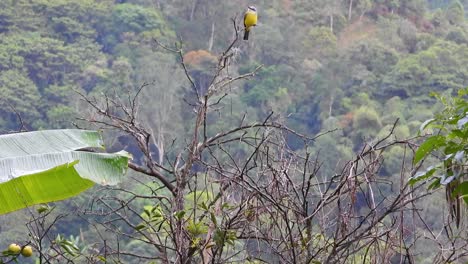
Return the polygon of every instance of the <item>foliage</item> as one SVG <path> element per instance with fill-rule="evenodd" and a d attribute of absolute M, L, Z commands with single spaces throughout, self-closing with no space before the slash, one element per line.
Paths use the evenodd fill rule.
<path fill-rule="evenodd" d="M 440 103 L 428 96 L 430 91 L 448 94 L 453 90 L 468 87 L 466 0 L 347 0 L 343 1 L 307 0 L 294 1 L 288 0 L 255 1 L 260 20 L 250 41 L 237 41 L 228 54 L 222 54 L 233 38 L 233 18 L 241 31 L 245 1 L 175 0 L 82 0 L 2 0 L 0 5 L 0 129 L 5 132 L 77 126 L 100 130 L 107 124 L 87 123 L 102 120 L 99 113 L 113 114 L 123 120 L 134 111 L 139 114 L 126 124 L 124 131 L 114 128 L 105 132 L 110 151 L 125 149 L 134 155 L 134 170 L 152 164 L 162 164 L 167 170 L 156 168 L 171 183 L 181 182 L 174 168 L 187 162 L 190 143 L 224 133 L 233 127 L 267 120 L 286 126 L 302 135 L 312 135 L 330 130 L 335 131 L 309 143 L 285 130 L 273 143 L 284 142 L 283 152 L 278 151 L 275 159 L 310 153 L 321 169 L 314 174 L 321 183 L 352 169 L 379 168 L 374 175 L 368 171 L 354 178 L 362 185 L 362 193 L 347 197 L 357 205 L 351 211 L 351 222 L 359 223 L 357 214 L 366 215 L 372 193 L 376 199 L 388 199 L 400 193 L 398 186 L 406 182 L 418 166 L 433 165 L 448 145 L 442 145 L 424 157 L 424 165 L 408 163 L 413 145 L 387 146 L 375 160 L 372 156 L 353 167 L 345 165 L 375 143 L 404 142 L 407 137 L 416 134 L 422 122 L 440 110 Z M 221 147 L 213 142 L 188 172 L 192 177 L 179 200 L 159 202 L 159 196 L 172 197 L 171 191 L 163 188 L 158 178 L 147 178 L 135 173 L 121 187 L 88 192 L 71 201 L 57 203 L 57 212 L 67 212 L 79 204 L 83 207 L 55 224 L 41 242 L 17 240 L 23 244 L 29 242 L 52 261 L 105 262 L 117 261 L 132 263 L 135 257 L 123 254 L 119 258 L 110 249 L 119 247 L 120 252 L 149 257 L 161 256 L 161 248 L 154 248 L 155 236 L 167 238 L 172 230 L 185 230 L 196 256 L 203 256 L 202 248 L 238 257 L 235 261 L 252 263 L 275 255 L 274 246 L 242 239 L 232 226 L 261 224 L 267 234 L 280 236 L 286 233 L 266 232 L 276 218 L 284 228 L 292 222 L 298 223 L 294 238 L 302 236 L 304 240 L 280 244 L 286 252 L 310 252 L 320 248 L 332 257 L 329 248 L 340 242 L 330 238 L 330 229 L 321 229 L 315 226 L 309 235 L 302 231 L 304 219 L 295 214 L 304 208 L 288 211 L 283 217 L 265 212 L 260 204 L 269 209 L 275 208 L 265 196 L 251 200 L 248 208 L 237 200 L 242 188 L 232 179 L 227 192 L 219 190 L 220 176 L 205 166 L 207 162 L 232 165 L 229 173 L 235 173 L 239 164 L 246 165 L 244 173 L 250 177 L 263 163 L 262 154 L 251 157 L 259 163 L 248 163 L 254 140 L 271 139 L 276 130 L 252 130 L 229 139 Z M 434 239 L 428 235 L 441 233 L 444 222 L 440 197 L 431 195 L 424 201 L 414 202 L 415 215 L 403 213 L 401 217 L 404 229 L 387 234 L 385 243 L 375 242 L 365 250 L 354 248 L 355 255 L 346 260 L 358 262 L 364 260 L 386 263 L 411 255 L 407 262 L 466 262 L 457 248 L 465 248 L 455 240 L 464 234 L 442 235 Z M 214 75 L 225 62 L 228 66 L 218 80 L 230 84 L 208 101 L 205 126 L 196 134 L 195 116 L 201 103 L 196 96 L 210 90 Z M 27 212 L 16 212 L 0 219 L 0 242 L 9 244 L 8 238 L 28 237 L 26 227 L 12 224 L 25 222 Z M 283 186 L 290 193 L 265 191 L 287 207 L 307 200 L 311 208 L 317 204 L 316 197 L 323 197 L 323 185 L 317 184 L 315 193 L 303 201 L 293 200 L 294 190 Z M 127 205 L 125 213 L 137 212 L 127 219 L 134 227 L 126 226 L 102 215 L 102 209 L 121 206 L 122 202 Z M 72 257 L 64 248 L 45 240 L 54 240 L 60 234 L 61 241 L 72 241 L 81 251 Z M 135 138 L 127 135 L 134 124 L 148 133 Z M 452 123 L 446 130 L 431 129 L 445 140 L 455 127 Z M 242 82 L 228 79 L 254 71 L 260 65 L 264 66 Z M 154 41 L 161 43 L 177 43 L 174 48 L 182 53 L 171 53 Z M 441 162 L 429 179 L 440 176 L 448 167 Z M 335 223 L 334 212 L 316 223 Z M 429 150 L 439 145 L 437 137 L 423 146 Z M 225 203 L 208 205 L 221 192 Z M 265 174 L 252 184 L 263 184 L 262 178 L 282 185 Z M 96 206 L 96 194 L 111 199 Z M 156 212 L 152 223 L 145 215 L 145 209 Z M 243 211 L 236 219 L 241 221 L 228 222 L 240 207 Z M 110 226 L 93 225 L 106 220 L 117 224 Z M 120 111 L 106 105 L 126 106 Z M 304 244 L 310 237 L 316 237 L 318 241 Z M 368 245 L 363 241 L 351 244 L 361 247 Z M 290 259 L 266 259 L 285 263 Z M 384 229 L 376 225 L 373 235 Z M 195 183 L 196 174 L 205 180 Z M 137 101 L 131 107 L 135 94 L 139 94 Z M 298 187 L 297 176 L 290 179 Z M 52 220 L 56 215 L 40 216 Z M 146 226 L 140 230 L 133 228 L 141 224 Z M 227 60 L 218 65 L 220 56 Z M 249 195 L 261 194 L 251 189 Z M 173 207 L 183 201 L 185 206 Z"/>
<path fill-rule="evenodd" d="M 308 33 L 303 43 L 305 49 L 304 53 L 308 55 L 307 56 L 312 58 L 316 57 L 320 57 L 333 56 L 336 49 L 336 44 L 337 40 L 335 35 L 331 32 L 329 28 L 323 27 L 313 27 Z"/>
<path fill-rule="evenodd" d="M 447 7 L 446 14 L 447 19 L 451 24 L 456 25 L 462 25 L 464 21 L 465 17 L 464 7 L 463 6 L 460 1 L 456 0 L 457 1 L 452 1 L 452 3 Z"/>
<path fill-rule="evenodd" d="M 376 135 L 381 128 L 381 123 L 380 118 L 375 109 L 366 106 L 362 106 L 355 112 L 353 120 L 353 124 L 352 126 L 354 131 L 353 133 L 357 138 L 353 140 L 356 142 L 365 142 L 371 140 L 373 135 Z"/>
<path fill-rule="evenodd" d="M 34 83 L 23 73 L 16 70 L 8 70 L 0 72 L 0 91 L 3 96 L 0 100 L 1 114 L 2 112 L 0 122 L 4 128 L 9 127 L 9 125 L 14 124 L 16 119 L 16 113 L 25 113 L 23 116 L 24 120 L 31 123 L 35 122 L 40 116 L 39 108 L 40 106 L 40 94 L 38 89 Z"/>
<path fill-rule="evenodd" d="M 160 28 L 164 25 L 163 19 L 160 14 L 156 11 L 142 7 L 137 5 L 127 4 L 123 4 L 119 5 L 115 5 L 112 16 L 113 20 L 113 24 L 117 26 L 116 31 L 120 33 L 127 32 L 132 32 L 139 33 L 144 31 L 148 31 L 156 28 Z"/>
<path fill-rule="evenodd" d="M 400 60 L 391 73 L 387 82 L 391 93 L 399 92 L 403 97 L 420 95 L 429 89 L 435 91 L 441 91 L 453 88 L 459 89 L 467 86 L 465 74 L 467 72 L 464 68 L 466 56 L 462 54 L 468 54 L 468 50 L 466 46 L 459 46 L 452 43 L 442 42 L 438 42 L 428 49 Z"/>
<path fill-rule="evenodd" d="M 432 129 L 432 134 L 423 141 L 417 150 L 414 157 L 414 163 L 418 163 L 431 155 L 436 155 L 440 161 L 421 172 L 409 181 L 413 184 L 422 181 L 430 181 L 429 189 L 436 189 L 443 186 L 447 189 L 449 201 L 463 199 L 468 205 L 468 181 L 465 180 L 466 173 L 465 169 L 468 155 L 467 153 L 468 143 L 468 103 L 467 99 L 468 93 L 468 89 L 459 89 L 457 97 L 447 97 L 434 93 L 433 95 L 444 105 L 444 109 L 433 118 L 425 121 L 421 126 L 421 132 Z"/>

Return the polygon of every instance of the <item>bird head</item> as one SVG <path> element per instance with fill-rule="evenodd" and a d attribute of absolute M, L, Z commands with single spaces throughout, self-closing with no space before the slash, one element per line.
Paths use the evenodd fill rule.
<path fill-rule="evenodd" d="M 256 12 L 257 10 L 255 6 L 248 6 L 248 9 L 252 11 Z"/>

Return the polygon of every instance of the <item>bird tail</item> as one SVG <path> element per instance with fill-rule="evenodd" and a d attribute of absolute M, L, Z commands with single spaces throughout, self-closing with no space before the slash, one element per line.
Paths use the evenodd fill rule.
<path fill-rule="evenodd" d="M 248 40 L 250 30 L 248 30 L 246 29 L 244 33 L 244 37 L 243 38 L 244 40 Z"/>

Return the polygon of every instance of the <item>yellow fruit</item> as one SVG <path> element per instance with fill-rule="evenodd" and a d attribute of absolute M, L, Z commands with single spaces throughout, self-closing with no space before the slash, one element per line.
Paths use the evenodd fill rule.
<path fill-rule="evenodd" d="M 33 253 L 32 247 L 30 246 L 26 246 L 21 250 L 21 254 L 25 257 L 31 257 Z"/>
<path fill-rule="evenodd" d="M 19 254 L 21 250 L 21 247 L 18 245 L 14 243 L 13 243 L 9 245 L 8 250 L 9 251 L 14 254 Z"/>

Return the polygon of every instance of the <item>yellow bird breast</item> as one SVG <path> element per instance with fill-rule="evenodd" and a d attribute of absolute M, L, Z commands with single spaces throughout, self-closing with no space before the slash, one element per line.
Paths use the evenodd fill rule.
<path fill-rule="evenodd" d="M 257 15 L 256 13 L 249 10 L 249 11 L 246 12 L 244 18 L 244 25 L 246 30 L 249 31 L 251 27 L 256 25 L 257 23 Z"/>

